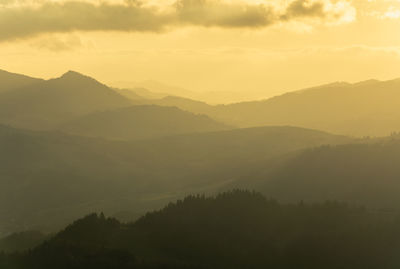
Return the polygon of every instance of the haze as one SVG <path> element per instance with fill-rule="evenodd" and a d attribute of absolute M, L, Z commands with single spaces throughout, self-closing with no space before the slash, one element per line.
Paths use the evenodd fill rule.
<path fill-rule="evenodd" d="M 399 48 L 400 44 L 400 2 L 393 0 L 299 0 L 273 1 L 253 0 L 221 1 L 217 0 L 197 1 L 184 0 L 174 1 L 98 1 L 2 0 L 0 4 L 0 67 L 6 70 L 44 78 L 57 77 L 66 71 L 66 67 L 98 78 L 109 85 L 119 87 L 135 86 L 143 81 L 152 80 L 206 94 L 202 100 L 216 103 L 225 103 L 264 98 L 298 89 L 336 81 L 356 82 L 372 78 L 385 80 L 398 77 L 400 68 Z M 86 12 L 84 17 L 77 15 L 78 9 Z M 230 94 L 218 94 L 214 92 L 230 92 Z M 139 15 L 132 20 L 131 14 Z"/>

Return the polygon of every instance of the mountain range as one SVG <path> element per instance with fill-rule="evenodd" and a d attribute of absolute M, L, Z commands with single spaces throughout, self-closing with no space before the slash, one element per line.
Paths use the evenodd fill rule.
<path fill-rule="evenodd" d="M 73 121 L 80 122 L 79 117 L 86 117 L 90 114 L 100 113 L 103 117 L 105 112 L 137 105 L 150 105 L 174 107 L 196 114 L 201 114 L 209 117 L 208 126 L 221 124 L 214 131 L 222 129 L 227 126 L 243 128 L 261 126 L 295 126 L 320 130 L 337 134 L 353 136 L 385 136 L 400 130 L 400 113 L 398 109 L 400 102 L 400 79 L 385 81 L 371 80 L 355 83 L 338 82 L 288 93 L 268 99 L 259 101 L 252 101 L 223 105 L 212 105 L 199 101 L 178 96 L 167 96 L 155 94 L 151 96 L 151 89 L 139 88 L 131 90 L 124 90 L 111 88 L 91 78 L 72 71 L 68 72 L 59 78 L 48 80 L 37 79 L 1 71 L 0 76 L 0 123 L 9 124 L 16 127 L 34 129 L 55 129 L 64 124 Z M 199 130 L 185 130 L 185 132 L 196 132 Z M 207 126 L 204 131 L 210 131 Z M 176 94 L 175 90 L 171 91 Z"/>
<path fill-rule="evenodd" d="M 398 109 L 400 102 L 400 78 L 395 80 L 383 81 L 371 80 L 352 84 L 341 82 L 334 83 L 288 93 L 265 100 L 222 105 L 212 105 L 202 102 L 177 96 L 164 97 L 158 100 L 150 100 L 149 103 L 167 106 L 174 106 L 195 113 L 205 114 L 218 121 L 238 127 L 248 127 L 272 125 L 288 125 L 321 130 L 333 133 L 354 136 L 385 136 L 400 130 L 400 113 Z"/>
<path fill-rule="evenodd" d="M 136 216 L 190 193 L 208 193 L 235 188 L 255 189 L 267 195 L 283 201 L 294 202 L 301 200 L 313 202 L 328 199 L 345 201 L 354 204 L 367 205 L 376 210 L 398 210 L 399 171 L 400 139 L 396 134 L 383 138 L 359 138 L 355 136 L 380 135 L 396 131 L 400 121 L 398 92 L 400 81 L 368 81 L 354 84 L 336 83 L 290 93 L 263 101 L 214 106 L 199 101 L 172 96 L 159 99 L 142 97 L 139 92 L 133 94 L 107 86 L 92 78 L 70 71 L 58 78 L 42 80 L 1 71 L 0 119 L 0 235 L 32 229 L 54 231 L 77 217 L 100 209 L 109 214 Z"/>
<path fill-rule="evenodd" d="M 69 130 L 73 133 L 100 136 L 104 135 L 109 138 L 124 138 L 128 139 L 143 138 L 175 134 L 208 131 L 215 131 L 229 128 L 228 126 L 204 116 L 197 115 L 177 109 L 152 106 L 134 106 L 135 102 L 96 80 L 73 71 L 69 71 L 57 79 L 43 80 L 30 79 L 24 76 L 4 72 L 4 86 L 11 85 L 8 81 L 14 81 L 13 86 L 0 93 L 0 123 L 22 128 L 37 130 L 54 130 L 58 129 Z"/>

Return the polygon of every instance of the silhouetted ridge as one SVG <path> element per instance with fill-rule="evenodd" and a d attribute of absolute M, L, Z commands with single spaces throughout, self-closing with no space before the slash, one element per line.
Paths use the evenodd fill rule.
<path fill-rule="evenodd" d="M 61 76 L 61 78 L 71 78 L 84 77 L 89 78 L 89 77 L 82 74 L 78 72 L 71 70 L 68 71 Z"/>
<path fill-rule="evenodd" d="M 108 88 L 108 90 L 112 90 L 111 89 L 107 87 L 107 86 L 93 78 L 89 76 L 87 76 L 75 71 L 68 71 L 58 78 L 55 78 L 62 81 L 66 81 L 76 83 L 76 84 L 81 83 L 85 83 L 85 82 L 89 84 L 89 83 L 101 85 Z M 81 85 L 79 86 L 83 86 L 85 85 Z"/>
<path fill-rule="evenodd" d="M 324 90 L 326 89 L 348 87 L 352 86 L 352 84 L 347 82 L 341 81 L 336 81 L 338 82 L 334 82 L 317 86 L 307 88 L 291 92 L 286 93 L 286 94 L 290 94 L 303 93 L 309 91 Z"/>
<path fill-rule="evenodd" d="M 374 79 L 370 79 L 370 80 L 361 81 L 354 84 L 352 85 L 357 86 L 368 86 L 375 85 L 382 82 L 382 81 Z"/>
<path fill-rule="evenodd" d="M 90 85 L 96 85 L 105 89 L 107 88 L 108 91 L 112 91 L 112 89 L 108 88 L 106 85 L 101 83 L 95 79 L 91 77 L 87 76 L 75 71 L 68 71 L 58 78 L 52 79 L 54 80 L 58 80 L 58 83 L 72 83 L 80 87 L 83 87 Z M 81 90 L 85 90 L 86 89 L 82 88 Z"/>

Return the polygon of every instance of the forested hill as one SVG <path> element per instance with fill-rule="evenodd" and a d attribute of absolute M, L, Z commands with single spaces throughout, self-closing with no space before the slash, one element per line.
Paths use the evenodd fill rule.
<path fill-rule="evenodd" d="M 394 216 L 385 216 L 360 208 L 352 208 L 338 202 L 329 202 L 311 205 L 302 203 L 289 205 L 283 205 L 267 199 L 259 193 L 237 190 L 220 194 L 215 197 L 189 196 L 182 200 L 170 204 L 160 211 L 147 214 L 134 223 L 123 224 L 114 219 L 95 214 L 89 215 L 75 222 L 50 240 L 27 253 L 1 257 L 0 268 L 26 269 L 37 269 L 55 268 L 59 269 L 146 268 L 232 268 L 339 269 L 364 269 L 399 268 L 400 262 L 398 255 L 400 248 L 400 221 Z"/>
<path fill-rule="evenodd" d="M 310 202 L 331 199 L 378 208 L 389 210 L 398 210 L 400 203 L 399 195 L 400 191 L 400 140 L 396 135 L 391 138 L 370 141 L 380 141 L 371 143 L 358 143 L 342 145 L 324 146 L 308 149 L 290 159 L 289 158 L 272 168 L 266 167 L 249 177 L 244 177 L 229 188 L 243 186 L 261 191 L 266 195 L 279 198 L 280 201 L 292 202 L 302 200 Z"/>

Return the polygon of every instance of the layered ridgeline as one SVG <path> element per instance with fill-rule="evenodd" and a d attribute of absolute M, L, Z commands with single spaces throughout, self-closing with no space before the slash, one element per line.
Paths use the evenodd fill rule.
<path fill-rule="evenodd" d="M 0 144 L 3 153 L 0 158 L 1 183 L 0 190 L 0 228 L 2 234 L 29 229 L 51 231 L 74 218 L 95 210 L 102 210 L 109 214 L 127 212 L 132 217 L 188 193 L 209 192 L 236 187 L 256 189 L 279 200 L 294 202 L 301 200 L 313 202 L 329 199 L 344 201 L 352 204 L 367 205 L 374 210 L 385 210 L 389 212 L 399 210 L 400 172 L 400 139 L 395 136 L 384 139 L 358 141 L 317 131 L 290 127 L 264 127 L 160 138 L 135 142 L 113 141 L 64 135 L 60 133 L 26 131 L 1 127 Z"/>
<path fill-rule="evenodd" d="M 70 136 L 61 133 L 28 131 L 2 126 L 0 130 L 0 147 L 2 151 L 0 158 L 0 228 L 2 232 L 23 230 L 33 228 L 48 230 L 89 212 L 96 210 L 103 210 L 110 214 L 124 210 L 144 212 L 144 210 L 158 206 L 166 200 L 174 199 L 186 193 L 201 191 L 213 191 L 246 175 L 250 178 L 253 173 L 266 166 L 271 159 L 290 152 L 320 145 L 348 143 L 352 139 L 311 130 L 291 127 L 267 127 L 168 137 L 137 142 L 111 141 L 101 139 Z"/>
<path fill-rule="evenodd" d="M 344 135 L 369 136 L 384 136 L 400 130 L 400 113 L 398 109 L 400 102 L 400 80 L 383 81 L 371 80 L 353 84 L 340 82 L 292 92 L 261 101 L 244 102 L 227 105 L 210 105 L 206 103 L 177 96 L 163 96 L 167 94 L 178 94 L 182 91 L 172 91 L 161 94 L 151 92 L 151 89 L 138 88 L 131 91 L 112 89 L 93 79 L 74 72 L 69 72 L 59 78 L 45 81 L 2 71 L 0 75 L 0 123 L 7 124 L 23 128 L 46 129 L 56 128 L 71 121 L 77 124 L 86 124 L 85 120 L 93 119 L 95 123 L 89 123 L 95 126 L 100 117 L 107 117 L 104 113 L 97 116 L 86 117 L 89 114 L 105 112 L 136 105 L 174 106 L 192 113 L 206 115 L 214 120 L 209 119 L 204 131 L 208 131 L 208 126 L 216 121 L 221 123 L 218 130 L 231 126 L 243 127 L 288 125 L 321 130 Z M 97 131 L 100 127 L 93 126 L 81 131 L 83 133 Z M 133 126 L 137 123 L 133 121 L 127 125 Z M 77 119 L 82 116 L 86 118 L 81 120 Z M 123 116 L 129 119 L 129 114 Z M 75 127 L 71 127 L 76 132 Z M 120 112 L 116 111 L 114 115 Z"/>
<path fill-rule="evenodd" d="M 173 96 L 166 97 L 158 100 L 150 100 L 154 104 L 178 107 L 192 112 L 205 114 L 217 120 L 234 126 L 245 127 L 272 125 L 288 125 L 316 129 L 339 134 L 362 136 L 384 136 L 400 130 L 400 85 L 400 79 L 388 81 L 380 81 L 372 80 L 353 84 L 347 83 L 335 83 L 288 93 L 262 101 L 244 102 L 233 104 L 212 106 L 202 102 Z"/>
<path fill-rule="evenodd" d="M 133 223 L 125 224 L 111 218 L 105 218 L 103 214 L 92 214 L 76 221 L 47 241 L 30 251 L 12 255 L 0 255 L 0 268 L 37 269 L 58 268 L 62 269 L 155 268 L 277 268 L 376 269 L 384 268 L 391 269 L 399 268 L 400 262 L 398 255 L 400 248 L 400 219 L 398 215 L 383 216 L 360 208 L 353 208 L 337 202 L 328 202 L 316 204 L 280 204 L 257 193 L 237 190 L 220 194 L 214 197 L 190 196 L 169 205 L 161 210 L 147 214 Z"/>
<path fill-rule="evenodd" d="M 52 131 L 31 131 L 0 125 L 0 235 L 31 229 L 49 231 L 89 212 L 102 210 L 109 214 L 127 212 L 132 217 L 189 193 L 210 192 L 238 187 L 255 189 L 283 201 L 320 201 L 328 198 L 356 204 L 364 204 L 375 209 L 393 211 L 399 209 L 400 143 L 397 136 L 383 139 L 358 140 L 313 130 L 294 127 L 266 127 L 226 130 L 230 126 L 211 120 L 231 115 L 227 122 L 238 122 L 249 116 L 249 123 L 256 125 L 256 120 L 278 118 L 283 112 L 289 119 L 298 119 L 307 115 L 315 117 L 312 123 L 321 126 L 317 118 L 329 114 L 324 124 L 332 124 L 334 111 L 339 104 L 339 97 L 351 93 L 359 93 L 368 87 L 365 96 L 376 97 L 375 104 L 362 106 L 357 97 L 341 100 L 359 102 L 354 113 L 375 109 L 378 115 L 396 116 L 394 109 L 397 81 L 381 82 L 373 81 L 357 84 L 336 84 L 289 94 L 262 102 L 246 103 L 228 106 L 210 106 L 204 103 L 171 97 L 157 100 L 141 99 L 135 102 L 93 79 L 71 71 L 59 78 L 45 81 L 5 73 L 14 84 L 0 94 L 0 122 L 32 129 L 44 129 Z M 321 102 L 321 113 L 316 114 L 300 109 L 305 104 L 310 105 L 325 98 L 326 109 Z M 386 110 L 380 106 L 388 97 L 395 99 L 387 104 Z M 274 104 L 274 110 L 264 110 L 264 104 Z M 288 99 L 298 111 L 288 110 Z M 345 109 L 343 114 L 334 114 L 344 118 L 349 109 Z M 243 110 L 230 109 L 237 106 L 247 108 Z M 81 135 L 77 136 L 64 134 L 60 131 Z M 377 126 L 372 119 L 369 126 Z M 111 141 L 104 138 L 111 138 L 119 141 Z"/>
<path fill-rule="evenodd" d="M 21 75 L 0 72 L 0 123 L 22 128 L 41 130 L 58 129 L 76 134 L 122 139 L 138 139 L 186 133 L 214 131 L 229 129 L 227 125 L 217 122 L 205 116 L 196 115 L 176 108 L 168 108 L 156 106 L 133 106 L 139 103 L 122 96 L 116 91 L 90 77 L 85 76 L 75 72 L 70 71 L 59 78 L 47 80 L 41 80 L 31 79 Z"/>

